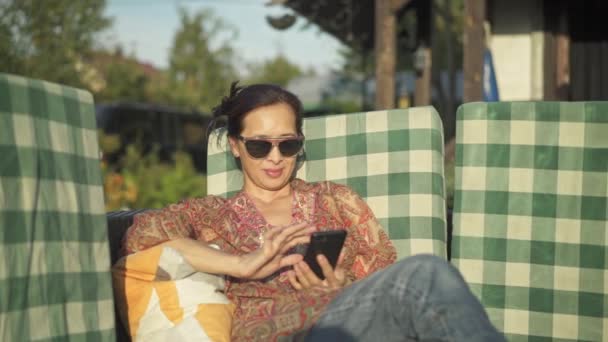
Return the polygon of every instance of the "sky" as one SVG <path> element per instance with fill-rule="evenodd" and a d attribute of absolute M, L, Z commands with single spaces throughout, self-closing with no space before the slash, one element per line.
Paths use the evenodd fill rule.
<path fill-rule="evenodd" d="M 205 8 L 211 9 L 215 15 L 236 29 L 239 33 L 232 45 L 236 51 L 239 70 L 245 71 L 245 63 L 262 61 L 282 53 L 291 61 L 306 69 L 311 67 L 322 73 L 331 69 L 340 68 L 341 60 L 338 51 L 342 46 L 338 40 L 327 34 L 322 32 L 314 24 L 304 30 L 305 19 L 300 17 L 292 27 L 284 31 L 277 31 L 266 22 L 265 15 L 279 15 L 292 12 L 281 6 L 264 6 L 270 0 L 107 0 L 106 15 L 113 18 L 112 28 L 105 34 L 104 43 L 111 46 L 119 42 L 126 52 L 133 53 L 140 60 L 162 68 L 168 66 L 168 56 L 174 35 L 179 27 L 178 7 L 184 7 L 193 14 Z"/>

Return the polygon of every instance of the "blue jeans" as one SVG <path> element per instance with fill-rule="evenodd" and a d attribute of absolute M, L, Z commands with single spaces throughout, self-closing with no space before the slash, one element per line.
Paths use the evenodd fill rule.
<path fill-rule="evenodd" d="M 404 341 L 505 341 L 505 337 L 494 328 L 482 306 L 469 289 L 459 272 L 451 265 L 444 260 L 431 255 L 418 255 L 403 260 L 356 283 L 347 288 L 332 301 L 324 313 L 310 331 L 306 341 L 378 341 L 383 342 Z"/>

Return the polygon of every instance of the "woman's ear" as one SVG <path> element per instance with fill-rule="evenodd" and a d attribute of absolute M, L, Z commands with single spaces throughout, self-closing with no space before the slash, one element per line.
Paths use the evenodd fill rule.
<path fill-rule="evenodd" d="M 231 137 L 228 137 L 229 145 L 230 143 L 230 148 L 232 153 L 235 158 L 240 158 L 240 154 L 239 149 L 238 142 L 235 138 Z"/>

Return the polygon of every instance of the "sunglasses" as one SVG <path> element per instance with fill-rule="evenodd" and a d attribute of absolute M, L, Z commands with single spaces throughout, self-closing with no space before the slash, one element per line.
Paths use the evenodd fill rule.
<path fill-rule="evenodd" d="M 244 144 L 248 153 L 252 158 L 259 159 L 266 157 L 271 151 L 274 146 L 278 146 L 279 151 L 283 157 L 291 157 L 300 152 L 303 146 L 304 140 L 303 136 L 280 138 L 247 138 L 242 136 L 238 136 L 239 141 L 240 139 Z"/>

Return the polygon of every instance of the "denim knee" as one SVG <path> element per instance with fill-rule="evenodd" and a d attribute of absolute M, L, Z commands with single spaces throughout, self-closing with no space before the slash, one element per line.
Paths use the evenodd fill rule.
<path fill-rule="evenodd" d="M 449 263 L 444 259 L 435 255 L 419 254 L 407 258 L 400 261 L 395 264 L 394 276 L 399 278 L 398 283 L 407 284 L 419 290 L 424 290 L 423 292 L 430 290 L 441 292 L 445 290 L 466 286 L 463 279 L 458 271 Z"/>
<path fill-rule="evenodd" d="M 434 255 L 426 254 L 418 254 L 413 256 L 406 258 L 400 261 L 396 264 L 398 268 L 410 271 L 414 269 L 418 271 L 424 271 L 424 273 L 452 274 L 455 270 L 452 265 L 448 263 L 445 259 Z"/>
<path fill-rule="evenodd" d="M 420 264 L 426 267 L 436 268 L 441 269 L 441 268 L 450 267 L 450 264 L 444 259 L 435 255 L 429 254 L 417 254 L 402 260 L 403 261 L 408 261 L 416 264 Z"/>

